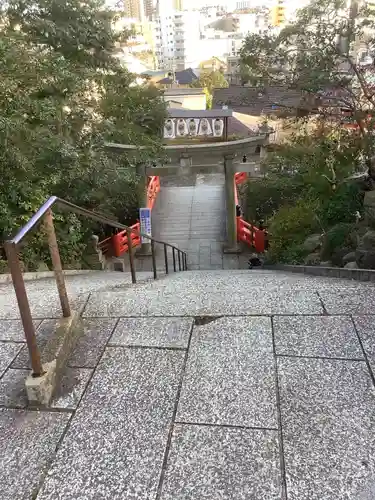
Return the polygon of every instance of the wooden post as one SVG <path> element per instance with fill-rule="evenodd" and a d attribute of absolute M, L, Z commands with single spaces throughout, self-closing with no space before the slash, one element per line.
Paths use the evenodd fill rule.
<path fill-rule="evenodd" d="M 70 317 L 71 313 L 70 307 L 65 284 L 65 280 L 63 272 L 55 231 L 53 220 L 53 216 L 50 208 L 46 213 L 44 217 L 44 225 L 47 233 L 48 239 L 48 243 L 55 277 L 60 301 L 63 314 L 64 317 Z"/>

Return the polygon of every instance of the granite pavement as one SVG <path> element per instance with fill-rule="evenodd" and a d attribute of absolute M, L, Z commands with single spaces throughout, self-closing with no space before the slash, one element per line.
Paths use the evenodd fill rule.
<path fill-rule="evenodd" d="M 373 500 L 375 496 L 375 421 L 374 417 L 375 321 L 372 305 L 375 299 L 375 289 L 372 284 L 267 271 L 215 270 L 178 273 L 152 282 L 147 278 L 131 287 L 129 276 L 119 273 L 96 273 L 68 278 L 73 307 L 82 311 L 84 332 L 68 362 L 64 376 L 49 408 L 29 407 L 23 385 L 30 367 L 20 321 L 10 285 L 0 285 L 0 488 L 2 500 L 325 500 Z M 42 280 L 28 283 L 39 344 L 46 341 L 59 314 L 53 280 Z"/>

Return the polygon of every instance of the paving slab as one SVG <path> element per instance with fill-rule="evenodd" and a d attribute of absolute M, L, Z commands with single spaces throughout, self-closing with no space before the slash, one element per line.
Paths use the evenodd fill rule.
<path fill-rule="evenodd" d="M 78 311 L 85 304 L 90 293 L 94 291 L 113 289 L 117 287 L 127 287 L 131 286 L 131 278 L 130 274 L 125 273 L 98 271 L 88 271 L 87 274 L 74 275 L 65 277 L 66 286 L 70 303 L 72 309 Z M 32 315 L 34 319 L 51 318 L 60 318 L 62 315 L 61 307 L 57 291 L 56 283 L 54 278 L 47 278 L 28 281 L 25 283 Z M 19 319 L 20 315 L 14 291 L 13 284 L 0 284 L 0 319 Z M 150 273 L 139 273 L 138 280 L 149 279 Z"/>
<path fill-rule="evenodd" d="M 56 459 L 38 496 L 38 500 L 71 500 L 95 498 L 117 500 L 128 498 L 133 500 L 154 499 L 156 494 L 183 363 L 184 353 L 172 350 L 112 348 L 108 348 L 104 354 L 58 452 Z"/>
<path fill-rule="evenodd" d="M 38 346 L 41 352 L 43 351 L 49 340 L 52 336 L 56 328 L 58 321 L 57 319 L 44 319 L 40 324 L 36 331 L 36 337 Z M 29 358 L 29 352 L 27 346 L 28 345 L 24 345 L 21 350 L 19 354 L 16 358 L 12 364 L 12 368 L 27 369 L 31 369 L 31 366 Z M 43 362 L 49 362 L 53 360 L 53 356 L 51 352 L 51 358 L 45 357 L 43 358 Z"/>
<path fill-rule="evenodd" d="M 288 500 L 342 500 L 346 499 L 367 500 L 374 498 L 375 492 L 375 422 L 374 417 L 375 391 L 365 362 L 325 359 L 279 358 L 278 363 L 282 428 L 283 434 Z"/>
<path fill-rule="evenodd" d="M 282 355 L 313 356 L 348 358 L 363 359 L 363 352 L 361 347 L 351 318 L 347 316 L 280 316 L 274 318 L 273 323 L 274 327 L 276 354 Z"/>
<path fill-rule="evenodd" d="M 189 337 L 193 322 L 193 318 L 148 318 L 121 318 L 109 342 L 109 345 L 130 346 L 166 347 L 169 348 L 187 348 Z"/>
<path fill-rule="evenodd" d="M 91 294 L 83 316 L 96 317 L 144 316 L 170 316 L 235 315 L 239 316 L 250 315 L 281 314 L 322 314 L 323 310 L 317 295 L 314 291 L 304 290 L 279 290 L 271 291 L 254 288 L 247 283 L 249 290 L 245 297 L 239 285 L 230 286 L 226 285 L 221 288 L 220 283 L 207 283 L 203 286 L 196 287 L 188 283 L 182 283 L 182 279 L 177 287 L 169 288 L 167 281 L 164 289 L 146 286 L 138 289 L 137 295 L 129 292 L 111 292 L 95 293 Z"/>
<path fill-rule="evenodd" d="M 84 335 L 80 337 L 68 361 L 71 366 L 89 367 L 95 367 L 108 339 L 112 332 L 117 320 L 113 319 L 97 320 L 86 319 L 83 321 L 84 331 Z M 43 355 L 43 362 L 50 362 L 54 359 L 55 351 L 47 352 L 43 352 L 49 340 L 53 336 L 58 320 L 56 319 L 47 319 L 42 321 L 36 332 L 36 337 L 39 348 Z M 19 354 L 12 363 L 12 368 L 23 369 L 30 369 L 30 364 L 28 348 L 24 345 Z"/>
<path fill-rule="evenodd" d="M 0 341 L 25 342 L 25 336 L 21 320 L 0 320 Z M 41 322 L 41 320 L 34 320 L 34 327 L 37 329 Z"/>
<path fill-rule="evenodd" d="M 0 378 L 5 371 L 15 358 L 18 354 L 23 346 L 17 343 L 5 342 L 0 342 Z"/>
<path fill-rule="evenodd" d="M 45 474 L 55 455 L 56 448 L 70 418 L 70 413 L 57 413 L 4 409 L 0 409 L 0 474 L 1 500 L 29 500 L 34 499 Z"/>
<path fill-rule="evenodd" d="M 92 368 L 95 367 L 116 324 L 117 319 L 83 319 L 84 334 L 79 338 L 77 343 L 67 362 L 68 366 Z M 52 319 L 43 320 L 36 332 L 37 343 L 41 351 L 44 348 L 56 327 L 57 320 Z M 29 353 L 26 345 L 24 345 L 19 354 L 12 363 L 12 368 L 25 369 L 30 369 Z M 47 362 L 52 361 L 53 357 L 51 352 L 51 358 L 45 357 L 42 361 Z"/>
<path fill-rule="evenodd" d="M 339 289 L 333 289 L 335 288 L 320 291 L 319 293 L 322 299 L 328 314 L 349 314 L 360 315 L 371 314 L 373 311 L 375 300 L 375 287 L 356 287 L 349 286 Z"/>
<path fill-rule="evenodd" d="M 103 320 L 93 319 L 87 319 L 83 321 L 84 333 L 78 340 L 77 344 L 68 360 L 67 364 L 72 367 L 78 367 L 95 368 L 113 331 L 116 324 L 117 320 L 112 318 Z"/>
<path fill-rule="evenodd" d="M 52 400 L 50 407 L 56 409 L 75 410 L 78 406 L 80 400 L 86 388 L 92 374 L 93 369 L 81 368 L 73 368 L 67 367 L 64 371 L 60 384 L 55 395 Z M 28 401 L 25 386 L 25 381 L 30 372 L 29 370 L 17 369 L 9 368 L 0 380 L 0 406 L 15 408 L 24 408 L 28 407 Z"/>
<path fill-rule="evenodd" d="M 367 315 L 369 316 L 354 316 L 353 319 L 362 342 L 362 344 L 373 373 L 375 374 L 375 316 Z"/>
<path fill-rule="evenodd" d="M 205 325 L 194 327 L 176 419 L 181 422 L 234 425 L 238 426 L 276 428 L 276 395 L 271 323 L 269 317 L 255 317 L 251 318 L 220 318 Z"/>
<path fill-rule="evenodd" d="M 277 432 L 256 430 L 225 428 L 205 426 L 175 425 L 161 495 L 161 500 L 199 500 L 203 499 L 212 500 L 281 500 L 281 495 L 280 460 L 279 460 Z"/>

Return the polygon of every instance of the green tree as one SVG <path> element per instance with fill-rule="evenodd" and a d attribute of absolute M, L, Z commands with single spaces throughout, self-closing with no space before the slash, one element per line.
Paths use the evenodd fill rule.
<path fill-rule="evenodd" d="M 270 152 L 264 166 L 267 173 L 266 177 L 257 181 L 249 180 L 246 187 L 247 206 L 246 211 L 246 220 L 257 222 L 261 219 L 265 220 L 270 232 L 270 250 L 268 256 L 273 262 L 282 262 L 301 263 L 306 256 L 306 252 L 301 244 L 310 233 L 327 233 L 337 224 L 344 224 L 348 227 L 355 226 L 356 212 L 363 214 L 363 186 L 358 182 L 353 182 L 348 179 L 358 168 L 358 159 L 359 146 L 355 136 L 345 132 L 341 135 L 342 145 L 339 149 L 332 137 L 323 136 L 319 133 L 310 131 L 309 133 L 299 133 L 287 142 L 280 144 L 275 152 Z"/>
<path fill-rule="evenodd" d="M 373 67 L 364 64 L 360 57 L 361 52 L 365 51 L 372 57 L 375 53 L 375 12 L 365 7 L 363 3 L 352 0 L 350 8 L 345 0 L 313 0 L 307 7 L 299 10 L 295 21 L 283 28 L 280 32 L 272 31 L 262 34 L 249 34 L 245 40 L 241 53 L 241 69 L 244 80 L 249 79 L 261 86 L 280 85 L 298 92 L 303 96 L 303 106 L 308 111 L 322 116 L 325 120 L 339 124 L 342 119 L 341 109 L 347 110 L 350 118 L 358 127 L 364 153 L 368 161 L 374 152 L 373 136 L 369 131 L 373 129 L 375 122 L 372 111 L 375 103 L 375 92 Z M 329 91 L 331 103 L 326 99 Z"/>
<path fill-rule="evenodd" d="M 202 71 L 197 81 L 194 82 L 194 87 L 203 88 L 207 88 L 208 92 L 212 94 L 213 90 L 216 88 L 226 88 L 229 86 L 227 81 L 221 71 L 215 70 L 217 71 Z"/>
<path fill-rule="evenodd" d="M 199 80 L 194 81 L 191 86 L 195 88 L 203 88 L 206 94 L 207 102 L 207 107 L 209 110 L 212 106 L 212 96 L 214 88 L 227 88 L 229 85 L 222 72 L 218 70 L 214 70 L 212 71 L 202 71 L 198 79 Z"/>
<path fill-rule="evenodd" d="M 0 191 L 0 238 L 2 239 L 22 225 L 47 197 L 54 194 L 91 209 L 102 210 L 127 222 L 134 218 L 137 204 L 134 165 L 126 156 L 113 156 L 104 147 L 106 140 L 147 146 L 143 160 L 150 161 L 162 153 L 159 132 L 165 116 L 165 107 L 156 90 L 136 86 L 133 75 L 120 65 L 120 59 L 116 56 L 117 48 L 126 38 L 126 33 L 113 31 L 113 13 L 106 9 L 103 0 L 33 0 L 26 2 L 19 0 L 12 0 L 3 4 L 0 40 L 0 173 L 2 180 Z M 72 253 L 73 247 L 79 250 L 79 243 L 87 227 L 71 216 L 58 226 L 67 259 Z M 41 251 L 40 243 L 34 239 L 32 247 L 36 252 Z"/>

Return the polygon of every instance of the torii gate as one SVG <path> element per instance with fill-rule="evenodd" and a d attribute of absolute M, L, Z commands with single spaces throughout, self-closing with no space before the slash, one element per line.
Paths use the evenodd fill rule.
<path fill-rule="evenodd" d="M 147 177 L 156 175 L 161 176 L 177 173 L 181 170 L 198 173 L 224 173 L 225 177 L 226 211 L 226 227 L 227 239 L 224 250 L 225 253 L 238 253 L 236 222 L 236 208 L 234 190 L 234 175 L 238 172 L 247 172 L 249 176 L 254 178 L 263 176 L 260 167 L 260 160 L 265 153 L 265 147 L 268 143 L 269 133 L 268 129 L 259 129 L 259 134 L 245 139 L 231 141 L 184 144 L 166 144 L 165 150 L 169 158 L 170 163 L 155 166 L 142 164 L 137 165 L 137 174 L 144 179 L 140 187 L 140 200 L 143 200 L 143 206 L 147 206 Z M 205 111 L 187 110 L 176 110 L 172 111 L 174 117 L 181 116 L 185 121 L 187 116 L 189 120 L 200 120 L 204 117 L 216 120 L 224 118 L 224 123 L 226 118 L 232 114 L 232 110 L 209 110 Z M 133 145 L 107 143 L 105 147 L 119 154 L 124 154 L 138 158 L 139 152 L 147 148 Z M 234 160 L 238 157 L 241 161 L 245 154 L 247 159 L 246 163 Z M 226 135 L 225 129 L 222 135 Z"/>

